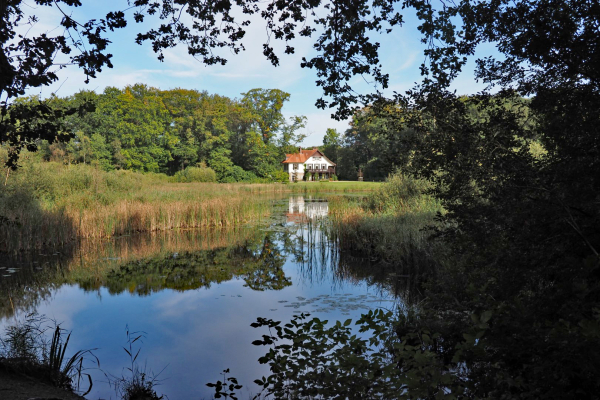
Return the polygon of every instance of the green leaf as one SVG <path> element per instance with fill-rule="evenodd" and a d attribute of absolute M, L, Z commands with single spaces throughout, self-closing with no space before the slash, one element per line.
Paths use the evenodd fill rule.
<path fill-rule="evenodd" d="M 483 323 L 487 323 L 490 319 L 492 315 L 492 311 L 488 310 L 481 314 L 480 321 Z"/>

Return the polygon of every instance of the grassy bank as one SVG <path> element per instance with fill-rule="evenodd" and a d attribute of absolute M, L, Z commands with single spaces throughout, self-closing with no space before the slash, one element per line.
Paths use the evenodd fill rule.
<path fill-rule="evenodd" d="M 339 197 L 330 199 L 329 213 L 331 222 L 330 233 L 335 237 L 343 251 L 378 262 L 391 275 L 414 278 L 423 273 L 431 273 L 443 249 L 428 239 L 431 232 L 425 228 L 435 224 L 434 218 L 437 213 L 443 211 L 439 202 L 425 193 L 428 187 L 426 183 L 402 175 L 397 173 L 371 194 L 364 198 Z"/>
<path fill-rule="evenodd" d="M 338 193 L 369 192 L 378 190 L 382 184 L 381 182 L 368 182 L 346 181 L 314 181 L 308 182 L 303 181 L 292 183 L 287 185 L 289 191 L 295 192 L 318 193 L 328 193 L 326 192 Z"/>

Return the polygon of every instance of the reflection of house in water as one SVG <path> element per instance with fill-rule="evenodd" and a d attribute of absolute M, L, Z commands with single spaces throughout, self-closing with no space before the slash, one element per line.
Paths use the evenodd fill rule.
<path fill-rule="evenodd" d="M 321 218 L 327 216 L 328 212 L 328 201 L 321 199 L 317 199 L 305 198 L 302 196 L 289 197 L 289 206 L 288 213 L 286 213 L 287 221 L 290 222 L 301 222 L 307 219 Z"/>

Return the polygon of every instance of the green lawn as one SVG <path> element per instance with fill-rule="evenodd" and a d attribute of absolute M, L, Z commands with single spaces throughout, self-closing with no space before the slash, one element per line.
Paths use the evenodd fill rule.
<path fill-rule="evenodd" d="M 374 191 L 382 185 L 382 182 L 369 182 L 347 181 L 321 181 L 305 182 L 300 182 L 290 183 L 288 186 L 291 191 L 312 192 L 351 192 Z"/>

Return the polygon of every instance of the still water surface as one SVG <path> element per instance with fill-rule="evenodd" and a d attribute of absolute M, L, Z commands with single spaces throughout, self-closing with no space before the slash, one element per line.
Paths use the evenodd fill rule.
<path fill-rule="evenodd" d="M 33 311 L 61 322 L 63 327 L 73 331 L 69 346 L 70 350 L 95 348 L 94 353 L 100 360 L 101 370 L 91 370 L 94 380 L 93 390 L 85 397 L 89 399 L 117 399 L 104 374 L 126 377 L 129 358 L 123 348 L 126 344 L 126 328 L 145 333 L 138 362 L 147 372 L 160 373 L 157 391 L 172 400 L 212 398 L 212 390 L 204 385 L 222 378 L 219 373 L 227 367 L 243 386 L 241 399 L 259 391 L 253 380 L 269 374 L 268 367 L 256 361 L 268 349 L 251 345 L 264 333 L 249 326 L 258 316 L 287 321 L 300 312 L 331 321 L 350 318 L 354 320 L 369 308 L 392 308 L 394 296 L 386 290 L 386 284 L 376 278 L 367 262 L 342 256 L 325 232 L 328 204 L 324 199 L 295 196 L 273 202 L 274 213 L 269 219 L 238 230 L 225 232 L 202 232 L 194 231 L 125 237 L 102 243 L 85 243 L 77 248 L 60 252 L 4 260 L 0 264 L 0 330 Z"/>

